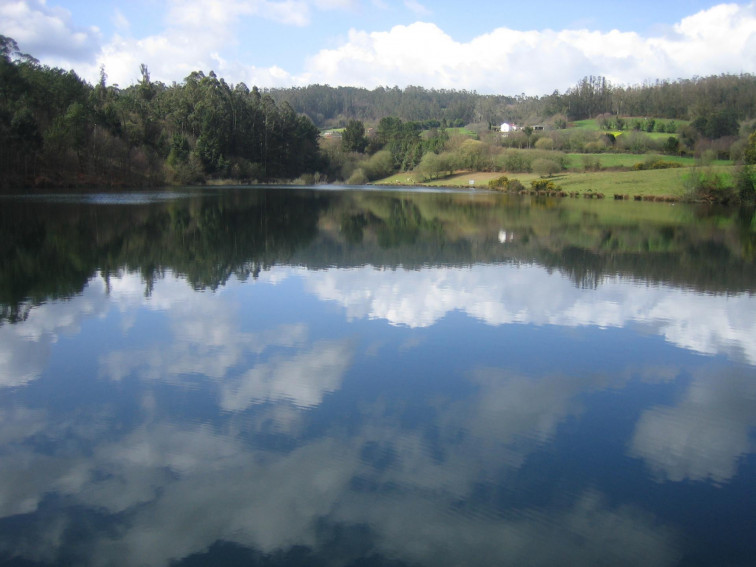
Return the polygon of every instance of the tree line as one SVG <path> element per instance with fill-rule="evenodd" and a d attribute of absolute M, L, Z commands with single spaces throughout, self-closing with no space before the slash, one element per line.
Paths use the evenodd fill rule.
<path fill-rule="evenodd" d="M 482 95 L 466 90 L 384 87 L 373 89 L 321 85 L 284 89 L 264 89 L 230 84 L 212 72 L 194 71 L 180 83 L 166 84 L 151 80 L 148 67 L 141 65 L 141 80 L 125 89 L 108 83 L 106 70 L 102 67 L 98 83 L 91 85 L 70 71 L 44 66 L 32 56 L 20 52 L 14 39 L 0 35 L 0 186 L 115 184 L 130 186 L 202 183 L 217 177 L 249 182 L 281 179 L 366 181 L 398 171 L 410 171 L 422 163 L 429 172 L 493 163 L 504 147 L 549 150 L 598 151 L 607 148 L 640 152 L 653 149 L 671 153 L 701 149 L 701 140 L 724 140 L 720 143 L 707 142 L 720 156 L 729 152 L 739 134 L 741 154 L 756 117 L 756 77 L 748 74 L 715 76 L 628 86 L 613 85 L 603 77 L 586 77 L 565 92 L 539 96 Z M 608 133 L 598 137 L 578 132 L 562 132 L 572 120 L 597 117 Z M 626 136 L 618 145 L 609 130 L 625 130 L 676 134 L 652 149 L 642 136 Z M 473 130 L 486 147 L 449 135 L 450 128 L 464 125 Z M 323 141 L 319 128 L 346 127 L 341 144 Z M 499 124 L 507 120 L 526 127 L 505 139 L 497 135 Z M 544 126 L 549 138 L 532 134 L 535 125 Z M 510 152 L 507 161 L 519 156 Z"/>
<path fill-rule="evenodd" d="M 0 185 L 68 185 L 117 183 L 129 186 L 201 182 L 212 177 L 228 177 L 253 181 L 296 176 L 304 172 L 322 169 L 318 130 L 309 118 L 297 112 L 286 102 L 277 103 L 271 96 L 242 84 L 230 85 L 213 73 L 193 72 L 181 83 L 169 85 L 151 81 L 148 67 L 141 65 L 141 82 L 124 89 L 108 84 L 105 70 L 101 69 L 99 82 L 92 86 L 72 72 L 41 65 L 33 56 L 21 53 L 13 38 L 0 37 Z"/>
<path fill-rule="evenodd" d="M 524 124 L 545 121 L 553 117 L 563 116 L 570 121 L 596 117 L 601 114 L 709 121 L 712 125 L 724 122 L 729 123 L 756 117 L 756 76 L 745 73 L 740 75 L 726 74 L 688 79 L 659 80 L 638 85 L 614 85 L 603 76 L 587 76 L 561 94 L 558 90 L 544 96 L 513 95 L 480 95 L 474 91 L 433 89 L 411 86 L 404 89 L 381 87 L 374 89 L 320 85 L 265 90 L 277 101 L 290 103 L 295 110 L 307 114 L 319 128 L 343 126 L 351 119 L 374 123 L 386 116 L 393 116 L 406 121 L 420 122 L 430 120 L 450 122 L 460 120 L 465 124 L 472 123 L 498 125 L 505 121 Z M 719 132 L 708 130 L 709 137 L 718 137 Z"/>

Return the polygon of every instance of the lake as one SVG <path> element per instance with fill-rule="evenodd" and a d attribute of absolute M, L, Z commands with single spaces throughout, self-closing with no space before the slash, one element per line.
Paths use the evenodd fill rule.
<path fill-rule="evenodd" d="M 753 565 L 756 547 L 756 223 L 755 211 L 653 203 L 519 197 L 479 192 L 268 187 L 0 196 L 0 563 L 10 565 L 490 566 L 495 565 Z"/>

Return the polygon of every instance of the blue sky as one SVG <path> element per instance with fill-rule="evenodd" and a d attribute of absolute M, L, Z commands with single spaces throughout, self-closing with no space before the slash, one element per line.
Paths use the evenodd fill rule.
<path fill-rule="evenodd" d="M 424 0 L 103 0 L 96 2 L 79 0 L 0 0 L 0 33 L 16 38 L 21 48 L 48 64 L 74 70 L 92 82 L 103 64 L 110 82 L 126 86 L 138 80 L 140 62 L 148 65 L 153 79 L 178 83 L 193 70 L 214 71 L 231 83 L 243 82 L 262 87 L 306 85 L 313 83 L 372 87 L 415 84 L 427 87 L 476 90 L 482 93 L 519 94 L 543 94 L 568 88 L 586 74 L 603 75 L 616 83 L 633 84 L 648 80 L 686 78 L 726 72 L 756 72 L 756 2 L 726 4 L 700 0 L 615 2 L 594 0 L 525 2 L 431 2 Z"/>

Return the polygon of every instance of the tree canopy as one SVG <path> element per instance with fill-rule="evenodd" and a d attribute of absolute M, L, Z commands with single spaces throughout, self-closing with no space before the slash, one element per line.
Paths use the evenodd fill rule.
<path fill-rule="evenodd" d="M 487 134 L 491 143 L 502 121 L 526 126 L 503 141 L 498 137 L 495 144 L 528 149 L 540 137 L 534 125 L 565 129 L 569 121 L 597 117 L 607 133 L 597 140 L 559 139 L 541 142 L 537 149 L 602 149 L 644 152 L 642 136 L 626 135 L 620 144 L 609 130 L 670 133 L 664 152 L 692 151 L 700 140 L 731 139 L 715 151 L 723 154 L 739 134 L 742 158 L 750 159 L 753 144 L 746 141 L 756 115 L 756 77 L 748 74 L 700 77 L 627 86 L 612 85 L 605 77 L 586 77 L 565 92 L 538 96 L 480 95 L 472 91 L 427 89 L 417 86 L 368 89 L 321 85 L 284 89 L 263 89 L 228 83 L 213 72 L 193 71 L 181 83 L 168 85 L 152 80 L 147 65 L 140 65 L 141 81 L 125 88 L 107 84 L 107 71 L 101 67 L 99 81 L 91 86 L 74 72 L 45 66 L 30 55 L 21 52 L 13 39 L 0 35 L 0 186 L 63 186 L 116 184 L 126 186 L 200 183 L 216 177 L 248 182 L 300 177 L 346 179 L 357 173 L 355 181 L 385 173 L 388 163 L 392 171 L 411 170 L 425 160 L 423 168 L 433 176 L 462 162 L 449 159 L 447 142 L 462 150 L 449 134 L 449 128 L 467 126 L 482 140 Z M 318 128 L 343 127 L 339 148 L 324 143 Z M 489 163 L 490 157 L 467 147 L 461 158 L 464 164 Z M 364 163 L 354 164 L 344 154 L 366 155 Z"/>

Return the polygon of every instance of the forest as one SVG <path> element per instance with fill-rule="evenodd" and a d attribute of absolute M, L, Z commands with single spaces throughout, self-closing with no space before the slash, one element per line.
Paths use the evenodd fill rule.
<path fill-rule="evenodd" d="M 748 74 L 709 76 L 628 86 L 611 85 L 604 77 L 585 77 L 565 92 L 538 96 L 480 95 L 473 91 L 428 89 L 417 86 L 368 89 L 322 85 L 282 89 L 262 89 L 242 83 L 230 84 L 213 72 L 193 71 L 181 83 L 165 84 L 151 79 L 147 65 L 140 65 L 141 81 L 124 88 L 108 83 L 107 70 L 101 67 L 99 80 L 94 86 L 70 71 L 43 65 L 31 55 L 20 52 L 14 39 L 0 35 L 0 188 L 106 186 L 128 187 L 199 184 L 232 180 L 242 183 L 294 180 L 304 183 L 342 181 L 364 183 L 402 171 L 423 171 L 431 177 L 456 169 L 503 171 L 535 171 L 537 167 L 563 167 L 563 159 L 552 152 L 656 152 L 694 156 L 710 149 L 718 158 L 755 162 L 756 76 Z M 604 131 L 588 133 L 568 127 L 585 118 L 595 119 Z M 502 121 L 520 125 L 520 131 L 504 139 L 498 131 Z M 614 133 L 624 130 L 635 133 L 618 141 Z M 322 133 L 330 128 L 339 134 L 329 139 Z M 662 138 L 643 138 L 645 133 L 663 134 Z M 547 154 L 513 150 L 538 150 Z"/>

